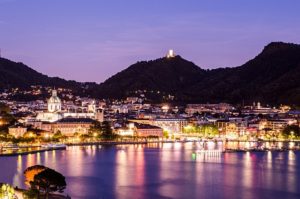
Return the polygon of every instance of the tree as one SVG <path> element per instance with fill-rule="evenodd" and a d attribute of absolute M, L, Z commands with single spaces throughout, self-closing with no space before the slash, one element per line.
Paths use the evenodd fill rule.
<path fill-rule="evenodd" d="M 213 137 L 219 135 L 219 131 L 217 127 L 215 125 L 209 124 L 207 124 L 202 126 L 201 125 L 200 130 L 201 134 L 206 137 Z"/>
<path fill-rule="evenodd" d="M 93 139 L 93 134 L 91 134 L 90 132 L 87 134 L 82 134 L 79 136 L 82 141 L 86 141 L 91 139 L 92 137 Z"/>
<path fill-rule="evenodd" d="M 59 139 L 63 137 L 62 133 L 60 133 L 62 132 L 58 130 L 53 136 L 54 139 Z"/>
<path fill-rule="evenodd" d="M 102 127 L 100 122 L 98 121 L 94 121 L 91 126 L 89 130 L 89 134 L 90 132 L 93 136 L 94 133 L 97 133 L 99 135 L 102 131 Z"/>
<path fill-rule="evenodd" d="M 52 137 L 51 139 L 54 141 L 61 141 L 59 140 L 64 139 L 67 137 L 63 135 L 59 129 Z"/>
<path fill-rule="evenodd" d="M 47 167 L 40 165 L 33 165 L 35 166 L 28 167 L 24 172 L 25 180 L 25 184 L 30 185 L 34 180 L 35 175 L 37 175 L 38 174 L 46 169 L 47 169 Z"/>
<path fill-rule="evenodd" d="M 183 132 L 186 133 L 191 134 L 196 133 L 198 128 L 197 127 L 197 126 L 189 124 L 190 125 L 188 125 L 183 128 Z"/>
<path fill-rule="evenodd" d="M 289 125 L 285 127 L 282 133 L 285 138 L 295 139 L 293 138 L 298 137 L 300 136 L 300 129 L 298 125 Z"/>
<path fill-rule="evenodd" d="M 273 138 L 275 136 L 269 132 L 272 132 L 272 129 L 267 127 L 265 128 L 263 128 L 263 130 L 265 133 L 265 137 L 269 139 Z"/>
<path fill-rule="evenodd" d="M 52 169 L 48 168 L 46 168 L 46 169 L 39 173 L 34 176 L 34 179 L 32 183 L 31 182 L 32 187 L 36 188 L 40 192 L 44 192 L 45 196 L 44 198 L 48 199 L 49 193 L 53 192 L 57 192 L 57 191 L 61 193 L 63 192 L 67 185 L 64 176 L 58 172 Z"/>
<path fill-rule="evenodd" d="M 27 131 L 23 136 L 25 138 L 33 138 L 37 137 L 37 134 L 35 132 L 31 131 Z"/>
<path fill-rule="evenodd" d="M 11 114 L 7 112 L 2 110 L 2 112 L 0 112 L 0 132 L 3 133 L 7 134 L 8 132 L 8 127 L 14 125 L 17 121 L 15 117 Z"/>
<path fill-rule="evenodd" d="M 28 190 L 23 191 L 23 198 L 26 199 L 39 199 L 39 194 L 38 190 L 30 189 Z"/>
<path fill-rule="evenodd" d="M 10 185 L 8 184 L 4 184 L 0 183 L 0 198 L 11 199 L 17 198 L 16 197 L 14 188 Z"/>
<path fill-rule="evenodd" d="M 113 139 L 115 136 L 112 131 L 112 129 L 110 123 L 106 121 L 104 121 L 101 126 L 102 132 L 101 136 L 105 139 Z"/>
<path fill-rule="evenodd" d="M 80 135 L 80 133 L 76 132 L 72 135 L 75 137 L 79 137 Z"/>
<path fill-rule="evenodd" d="M 4 114 L 2 113 L 8 114 L 10 111 L 9 105 L 8 107 L 6 104 L 2 103 L 0 103 L 0 114 Z"/>
<path fill-rule="evenodd" d="M 169 134 L 168 131 L 164 130 L 163 131 L 163 137 L 168 139 L 169 138 Z"/>

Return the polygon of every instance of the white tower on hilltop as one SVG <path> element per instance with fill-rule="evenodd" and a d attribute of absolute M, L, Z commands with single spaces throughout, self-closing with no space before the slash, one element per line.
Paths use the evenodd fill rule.
<path fill-rule="evenodd" d="M 175 56 L 175 54 L 173 50 L 171 48 L 168 52 L 167 56 L 165 57 L 170 58 L 176 57 Z"/>

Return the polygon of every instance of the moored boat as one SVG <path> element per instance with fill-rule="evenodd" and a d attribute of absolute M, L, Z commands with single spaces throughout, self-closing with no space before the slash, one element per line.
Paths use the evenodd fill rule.
<path fill-rule="evenodd" d="M 65 149 L 66 147 L 66 145 L 64 144 L 45 144 L 40 146 L 43 148 L 52 149 Z"/>

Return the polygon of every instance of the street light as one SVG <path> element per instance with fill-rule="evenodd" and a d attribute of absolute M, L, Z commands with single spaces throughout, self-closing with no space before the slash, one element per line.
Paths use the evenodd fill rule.
<path fill-rule="evenodd" d="M 292 131 L 290 132 L 291 136 L 292 141 L 294 137 L 294 131 Z"/>

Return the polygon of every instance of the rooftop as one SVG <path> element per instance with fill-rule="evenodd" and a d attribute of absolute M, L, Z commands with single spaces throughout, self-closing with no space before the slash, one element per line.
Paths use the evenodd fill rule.
<path fill-rule="evenodd" d="M 90 123 L 94 122 L 94 120 L 89 118 L 76 118 L 66 117 L 68 118 L 64 118 L 62 119 L 57 121 L 57 123 Z"/>

